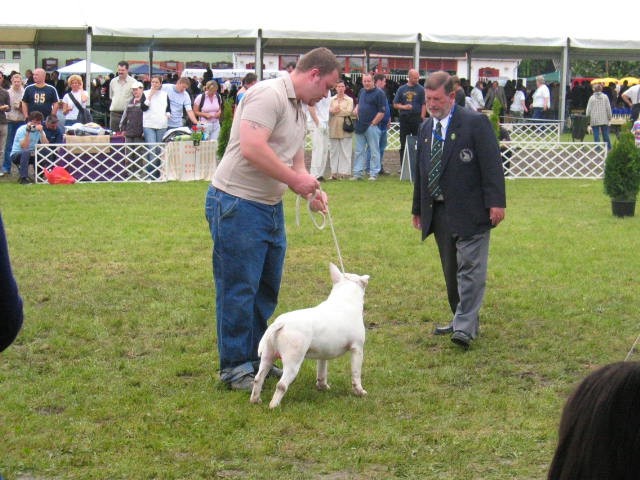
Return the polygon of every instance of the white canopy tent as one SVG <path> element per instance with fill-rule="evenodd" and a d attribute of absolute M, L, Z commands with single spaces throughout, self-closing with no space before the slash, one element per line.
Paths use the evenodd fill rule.
<path fill-rule="evenodd" d="M 478 22 L 475 15 L 448 16 L 427 4 L 417 5 L 412 15 L 403 17 L 400 23 L 376 8 L 366 10 L 357 2 L 340 5 L 339 9 L 323 8 L 308 13 L 302 10 L 298 0 L 280 0 L 276 3 L 248 0 L 241 16 L 212 18 L 208 16 L 167 17 L 163 9 L 145 16 L 121 15 L 130 8 L 124 0 L 112 0 L 108 10 L 80 5 L 65 15 L 60 24 L 52 25 L 50 16 L 37 17 L 43 9 L 33 9 L 29 25 L 21 24 L 23 17 L 10 12 L 1 20 L 7 24 L 0 25 L 0 43 L 8 45 L 28 45 L 36 49 L 36 63 L 38 49 L 75 50 L 86 48 L 86 59 L 91 62 L 91 52 L 103 50 L 146 51 L 152 64 L 154 51 L 196 51 L 255 52 L 257 65 L 261 65 L 264 53 L 301 53 L 317 46 L 325 46 L 342 55 L 363 55 L 368 58 L 371 54 L 413 56 L 416 67 L 421 57 L 466 57 L 469 72 L 472 58 L 551 58 L 561 71 L 562 85 L 568 85 L 569 58 L 640 60 L 640 41 L 630 38 L 637 29 L 632 15 L 621 15 L 613 22 L 602 22 L 601 17 L 589 11 L 582 14 L 572 2 L 560 2 L 543 9 L 530 9 L 517 22 L 513 3 L 500 0 L 493 5 L 487 22 Z M 456 6 L 456 11 L 475 11 L 478 3 L 462 0 Z M 564 116 L 565 90 L 561 89 L 560 115 Z M 247 25 L 261 25 L 266 28 L 246 28 Z M 170 20 L 172 27 L 164 27 Z"/>
<path fill-rule="evenodd" d="M 85 59 L 60 68 L 57 70 L 60 74 L 64 74 L 68 75 L 73 74 L 83 74 L 89 72 L 92 74 L 106 74 L 113 73 L 113 70 L 109 69 L 108 68 L 92 62 L 88 63 Z"/>

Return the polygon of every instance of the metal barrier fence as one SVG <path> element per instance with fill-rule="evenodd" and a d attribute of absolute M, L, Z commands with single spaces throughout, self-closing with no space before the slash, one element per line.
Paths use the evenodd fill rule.
<path fill-rule="evenodd" d="M 548 121 L 541 121 L 539 122 L 530 122 L 502 123 L 501 126 L 509 133 L 510 141 L 525 142 L 560 142 L 562 129 L 562 122 Z"/>
<path fill-rule="evenodd" d="M 604 166 L 607 150 L 605 143 L 582 142 L 557 142 L 553 143 L 535 142 L 511 142 L 500 142 L 504 169 L 506 175 L 512 178 L 572 178 L 601 179 L 604 173 Z"/>
<path fill-rule="evenodd" d="M 35 183 L 47 182 L 43 168 L 50 169 L 56 166 L 62 166 L 79 182 L 93 183 L 100 182 L 155 182 L 173 180 L 210 180 L 215 170 L 217 142 L 202 142 L 197 146 L 190 142 L 148 143 L 75 143 L 38 145 L 36 149 L 35 162 Z"/>
<path fill-rule="evenodd" d="M 396 150 L 396 151 L 400 149 L 400 139 L 399 135 L 400 131 L 398 122 L 392 122 L 389 127 L 387 133 L 387 145 L 385 151 Z M 311 133 L 308 133 L 305 138 L 305 149 L 310 151 L 312 148 L 312 137 Z"/>

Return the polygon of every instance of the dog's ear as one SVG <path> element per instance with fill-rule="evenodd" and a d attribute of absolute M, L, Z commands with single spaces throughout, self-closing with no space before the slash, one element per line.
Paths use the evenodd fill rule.
<path fill-rule="evenodd" d="M 362 275 L 364 276 L 360 276 L 360 281 L 363 287 L 363 288 L 367 286 L 370 276 L 368 275 Z"/>
<path fill-rule="evenodd" d="M 329 266 L 330 268 L 330 273 L 333 285 L 334 284 L 335 284 L 342 280 L 343 276 L 342 274 L 336 265 L 332 263 L 331 262 Z"/>

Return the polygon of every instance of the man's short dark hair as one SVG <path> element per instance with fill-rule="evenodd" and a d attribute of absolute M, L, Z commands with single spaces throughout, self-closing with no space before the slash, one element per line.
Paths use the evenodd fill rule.
<path fill-rule="evenodd" d="M 44 117 L 42 113 L 38 111 L 33 111 L 29 113 L 28 118 L 29 121 L 38 121 L 42 122 Z"/>
<path fill-rule="evenodd" d="M 129 63 L 126 61 L 120 61 L 119 63 L 118 61 L 118 66 L 121 66 L 126 67 L 127 71 L 129 68 Z"/>
<path fill-rule="evenodd" d="M 301 57 L 296 66 L 296 71 L 303 72 L 307 72 L 316 67 L 319 71 L 320 75 L 327 75 L 335 71 L 340 71 L 341 66 L 335 55 L 328 48 L 320 47 L 310 51 Z"/>
<path fill-rule="evenodd" d="M 46 123 L 58 123 L 59 121 L 58 117 L 55 115 L 48 115 L 46 119 Z"/>
<path fill-rule="evenodd" d="M 425 83 L 425 89 L 432 90 L 436 90 L 443 86 L 446 94 L 453 92 L 454 86 L 452 78 L 447 72 L 443 71 L 438 71 L 429 75 Z"/>
<path fill-rule="evenodd" d="M 381 80 L 385 80 L 386 78 L 386 76 L 385 75 L 380 73 L 376 73 L 373 77 L 374 82 L 380 81 Z"/>
<path fill-rule="evenodd" d="M 258 76 L 254 73 L 250 72 L 245 75 L 245 76 L 242 80 L 242 85 L 245 86 L 257 82 Z"/>

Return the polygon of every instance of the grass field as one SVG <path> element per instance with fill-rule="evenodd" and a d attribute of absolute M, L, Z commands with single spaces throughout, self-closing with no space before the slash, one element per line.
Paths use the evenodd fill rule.
<path fill-rule="evenodd" d="M 435 245 L 431 238 L 422 244 L 410 224 L 411 185 L 388 177 L 375 182 L 336 182 L 323 184 L 331 199 L 331 210 L 347 271 L 371 275 L 365 306 L 367 331 L 363 384 L 370 395 L 359 399 L 350 393 L 348 356 L 329 363 L 330 392 L 315 392 L 315 364 L 307 361 L 277 411 L 267 409 L 276 382 L 267 380 L 261 405 L 249 405 L 248 394 L 228 391 L 218 383 L 210 239 L 203 212 L 206 183 L 72 185 L 66 186 L 0 184 L 0 208 L 5 222 L 13 266 L 25 303 L 25 325 L 15 344 L 0 356 L 0 472 L 9 480 L 90 479 L 473 479 L 544 479 L 553 452 L 561 407 L 574 385 L 597 366 L 624 358 L 640 331 L 638 219 L 614 219 L 600 181 L 560 180 L 509 180 L 507 219 L 492 234 L 488 283 L 479 339 L 466 354 L 445 338 L 431 336 L 433 325 L 448 322 L 448 307 Z M 286 195 L 289 246 L 278 312 L 309 306 L 324 300 L 330 288 L 328 261 L 338 261 L 330 232 L 315 230 L 305 212 L 300 226 L 295 226 L 295 197 Z"/>

